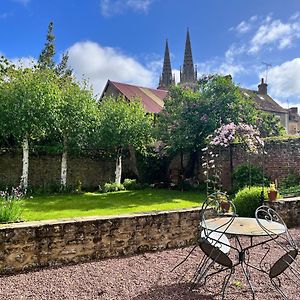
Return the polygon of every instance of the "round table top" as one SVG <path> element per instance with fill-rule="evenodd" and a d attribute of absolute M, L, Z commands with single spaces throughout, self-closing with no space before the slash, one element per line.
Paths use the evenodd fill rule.
<path fill-rule="evenodd" d="M 254 236 L 267 236 L 268 233 L 262 229 L 260 225 L 255 218 L 235 217 L 233 221 L 229 226 L 229 223 L 232 218 L 230 217 L 218 217 L 220 218 L 209 219 L 200 225 L 210 230 L 218 232 L 222 232 L 226 231 L 227 234 L 237 235 Z M 277 222 L 265 220 L 266 219 L 260 219 L 260 223 L 269 231 L 269 234 L 283 234 L 286 230 L 285 226 Z"/>

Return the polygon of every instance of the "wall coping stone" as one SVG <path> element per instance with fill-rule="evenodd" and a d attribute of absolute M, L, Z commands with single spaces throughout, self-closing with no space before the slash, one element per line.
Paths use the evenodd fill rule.
<path fill-rule="evenodd" d="M 17 228 L 40 227 L 46 225 L 55 225 L 71 223 L 85 222 L 101 220 L 124 219 L 144 217 L 147 216 L 155 216 L 165 214 L 174 213 L 187 212 L 191 212 L 200 211 L 202 207 L 196 206 L 195 207 L 185 208 L 170 210 L 163 210 L 147 212 L 142 212 L 138 213 L 113 215 L 97 216 L 75 217 L 71 218 L 51 219 L 47 220 L 35 221 L 29 221 L 13 223 L 5 224 L 0 224 L 0 230 Z"/>

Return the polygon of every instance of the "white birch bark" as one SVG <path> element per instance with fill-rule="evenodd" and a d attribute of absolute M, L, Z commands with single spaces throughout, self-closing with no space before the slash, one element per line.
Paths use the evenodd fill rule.
<path fill-rule="evenodd" d="M 25 194 L 28 187 L 28 183 L 29 159 L 29 143 L 28 138 L 26 135 L 25 137 L 22 144 L 23 156 L 23 160 L 22 173 L 20 185 L 25 191 Z"/>
<path fill-rule="evenodd" d="M 115 183 L 120 184 L 121 182 L 122 166 L 122 158 L 121 154 L 118 154 L 116 162 L 115 180 Z"/>
<path fill-rule="evenodd" d="M 67 183 L 67 145 L 65 139 L 64 142 L 64 149 L 62 154 L 61 165 L 61 186 L 66 187 Z"/>

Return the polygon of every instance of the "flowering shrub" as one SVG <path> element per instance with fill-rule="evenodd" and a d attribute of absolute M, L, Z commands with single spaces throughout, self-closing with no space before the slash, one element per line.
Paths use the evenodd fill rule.
<path fill-rule="evenodd" d="M 215 161 L 218 155 L 209 149 L 209 147 L 220 146 L 227 147 L 234 142 L 239 142 L 245 147 L 247 152 L 252 153 L 258 153 L 260 148 L 264 145 L 263 141 L 260 139 L 260 135 L 259 131 L 252 126 L 244 123 L 235 124 L 233 123 L 226 124 L 215 130 L 214 134 L 208 137 L 208 146 L 201 151 L 203 152 L 202 161 L 203 161 L 202 166 L 204 169 L 204 174 L 206 178 L 207 188 L 207 193 L 219 191 L 221 187 L 220 182 L 220 171 Z"/>
<path fill-rule="evenodd" d="M 23 193 L 20 187 L 14 188 L 13 186 L 10 192 L 7 188 L 5 191 L 0 191 L 0 222 L 3 223 L 19 221 L 21 219 L 22 211 L 22 204 L 20 200 L 23 196 Z"/>
<path fill-rule="evenodd" d="M 10 193 L 8 189 L 7 189 L 4 191 L 0 191 L 0 197 L 4 200 L 19 200 L 23 197 L 23 193 L 21 187 L 17 187 L 17 188 L 12 187 Z"/>
<path fill-rule="evenodd" d="M 246 151 L 257 153 L 259 146 L 263 146 L 264 144 L 260 137 L 260 132 L 252 126 L 244 123 L 240 123 L 237 125 L 233 123 L 229 123 L 218 128 L 215 132 L 213 136 L 210 136 L 210 144 L 215 146 L 219 146 L 228 147 L 231 143 L 236 142 L 240 142 L 246 146 Z"/>

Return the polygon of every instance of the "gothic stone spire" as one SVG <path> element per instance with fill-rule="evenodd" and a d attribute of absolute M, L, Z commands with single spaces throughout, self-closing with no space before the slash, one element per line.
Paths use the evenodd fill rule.
<path fill-rule="evenodd" d="M 187 30 L 186 42 L 185 46 L 184 61 L 182 71 L 180 74 L 180 84 L 188 87 L 195 88 L 197 80 L 197 76 L 196 72 L 194 68 L 192 53 L 190 38 L 189 30 Z"/>
<path fill-rule="evenodd" d="M 168 43 L 167 39 L 166 41 L 164 58 L 163 69 L 161 76 L 160 75 L 159 85 L 158 89 L 168 89 L 168 87 L 172 84 L 174 84 L 174 80 L 172 76 L 172 72 L 170 58 Z"/>

